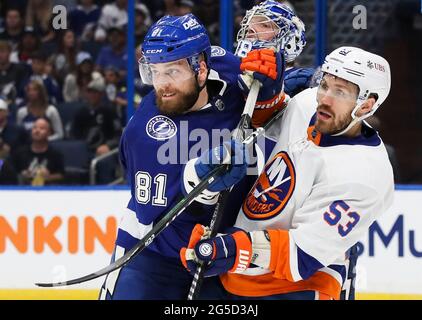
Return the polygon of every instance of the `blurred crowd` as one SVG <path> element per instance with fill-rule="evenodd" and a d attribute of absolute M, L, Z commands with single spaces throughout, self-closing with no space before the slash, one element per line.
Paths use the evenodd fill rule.
<path fill-rule="evenodd" d="M 1 0 L 0 7 L 0 158 L 4 162 L 0 175 L 0 184 L 30 184 L 34 185 L 55 184 L 89 184 L 89 165 L 93 158 L 107 155 L 117 148 L 122 130 L 125 125 L 127 101 L 126 90 L 127 58 L 127 0 L 104 1 L 78 0 Z M 100 184 L 112 183 L 119 176 L 119 164 L 116 152 L 99 163 L 94 181 Z M 150 17 L 147 7 L 142 4 L 136 4 L 137 30 L 146 30 Z M 67 29 L 53 29 L 55 15 L 53 8 L 58 5 L 63 5 L 65 9 Z M 140 102 L 138 93 L 135 97 L 135 105 Z"/>
<path fill-rule="evenodd" d="M 117 149 L 121 133 L 126 123 L 127 106 L 126 85 L 127 63 L 127 0 L 1 0 L 0 6 L 0 159 L 3 164 L 0 174 L 0 185 L 28 184 L 33 185 L 62 184 L 107 184 L 122 181 Z M 164 15 L 181 15 L 192 12 L 200 18 L 208 29 L 213 44 L 219 44 L 219 1 L 209 0 L 143 0 L 135 3 L 135 45 L 139 47 L 150 25 Z M 55 29 L 53 22 L 58 11 L 52 9 L 61 4 L 65 8 L 67 29 Z M 136 72 L 134 106 L 138 105 L 144 95 L 151 89 L 143 86 Z M 235 0 L 236 19 L 240 21 L 246 11 L 255 1 Z M 94 176 L 90 175 L 90 165 L 94 159 L 98 159 Z"/>

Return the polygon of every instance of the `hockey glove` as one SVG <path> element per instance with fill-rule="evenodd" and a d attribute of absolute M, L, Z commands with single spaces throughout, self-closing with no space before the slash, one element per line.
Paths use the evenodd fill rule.
<path fill-rule="evenodd" d="M 284 83 L 284 89 L 285 93 L 292 97 L 304 90 L 310 87 L 310 84 L 315 71 L 313 68 L 300 68 L 291 72 L 285 76 Z"/>
<path fill-rule="evenodd" d="M 252 243 L 248 233 L 243 230 L 238 229 L 232 233 L 219 235 L 217 237 L 206 239 L 210 233 L 209 228 L 199 224 L 194 227 L 191 235 L 188 247 L 183 247 L 180 252 L 180 257 L 183 265 L 191 274 L 195 274 L 197 267 L 199 261 L 204 261 L 206 265 L 204 276 L 208 277 L 223 274 L 228 272 L 233 273 L 240 273 L 248 268 L 252 257 Z"/>
<path fill-rule="evenodd" d="M 245 72 L 238 76 L 238 84 L 243 93 L 247 95 L 254 79 L 258 80 L 262 85 L 259 92 L 252 120 L 253 127 L 260 126 L 267 121 L 270 116 L 277 110 L 282 108 L 284 100 L 284 92 L 282 91 L 285 67 L 285 60 L 283 52 L 276 52 L 272 49 L 257 49 L 249 52 L 246 57 L 242 59 L 240 69 Z"/>
<path fill-rule="evenodd" d="M 245 145 L 235 140 L 231 140 L 230 142 L 226 142 L 218 147 L 210 150 L 201 155 L 196 161 L 194 167 L 199 178 L 201 179 L 216 167 L 221 164 L 228 164 L 228 170 L 220 176 L 216 177 L 214 182 L 207 189 L 212 192 L 217 192 L 228 189 L 241 180 L 246 174 L 247 167 L 249 158 L 247 149 Z"/>

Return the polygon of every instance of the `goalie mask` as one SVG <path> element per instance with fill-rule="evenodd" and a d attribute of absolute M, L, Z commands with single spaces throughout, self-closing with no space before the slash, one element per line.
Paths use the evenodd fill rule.
<path fill-rule="evenodd" d="M 284 48 L 286 44 L 290 41 L 293 36 L 294 28 L 292 20 L 295 15 L 293 11 L 287 6 L 274 1 L 265 1 L 260 4 L 247 11 L 245 16 L 242 21 L 240 27 L 237 37 L 238 46 L 236 50 L 236 55 L 242 57 L 246 55 L 250 50 L 258 48 L 275 48 L 277 52 Z"/>

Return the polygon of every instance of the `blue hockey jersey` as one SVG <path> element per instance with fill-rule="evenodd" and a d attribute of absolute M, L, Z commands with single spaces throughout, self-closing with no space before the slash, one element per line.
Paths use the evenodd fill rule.
<path fill-rule="evenodd" d="M 155 102 L 156 98 L 154 90 L 146 96 L 124 130 L 120 145 L 121 161 L 125 169 L 131 189 L 131 198 L 120 224 L 116 245 L 129 249 L 140 239 L 182 198 L 181 187 L 181 177 L 183 166 L 188 160 L 197 157 L 208 149 L 220 145 L 221 141 L 230 139 L 230 133 L 238 124 L 244 105 L 244 98 L 237 84 L 240 62 L 238 58 L 219 47 L 212 47 L 211 66 L 207 88 L 214 88 L 214 92 L 210 95 L 209 103 L 198 111 L 170 117 L 160 114 Z M 212 207 L 194 202 L 159 235 L 147 249 L 158 252 L 167 257 L 178 257 L 180 248 L 187 244 L 193 227 L 197 222 L 209 226 Z M 220 138 L 222 129 L 225 134 Z"/>

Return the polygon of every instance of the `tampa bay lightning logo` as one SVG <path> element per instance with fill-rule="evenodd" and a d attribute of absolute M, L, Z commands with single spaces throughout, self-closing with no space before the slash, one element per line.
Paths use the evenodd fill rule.
<path fill-rule="evenodd" d="M 177 132 L 177 128 L 174 122 L 169 118 L 165 116 L 160 115 L 154 117 L 149 120 L 146 126 L 146 131 L 149 136 L 154 139 L 159 140 L 163 140 L 168 139 L 174 136 Z"/>
<path fill-rule="evenodd" d="M 223 56 L 226 54 L 226 50 L 221 47 L 217 46 L 212 46 L 211 49 L 211 55 L 212 57 Z"/>

